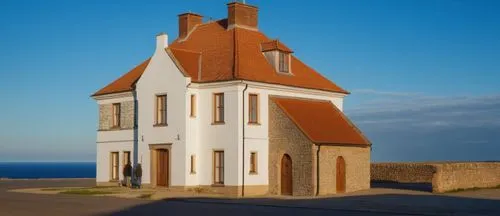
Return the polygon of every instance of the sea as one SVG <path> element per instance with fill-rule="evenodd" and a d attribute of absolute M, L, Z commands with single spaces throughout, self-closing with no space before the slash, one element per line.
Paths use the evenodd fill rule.
<path fill-rule="evenodd" d="M 96 162 L 0 162 L 0 179 L 46 179 L 69 178 L 96 178 Z"/>

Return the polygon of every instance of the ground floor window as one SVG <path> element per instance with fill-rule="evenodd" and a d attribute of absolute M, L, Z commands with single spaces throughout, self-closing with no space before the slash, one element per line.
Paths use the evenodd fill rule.
<path fill-rule="evenodd" d="M 118 180 L 119 180 L 119 153 L 117 152 L 112 152 L 111 155 L 111 180 L 115 181 Z"/>
<path fill-rule="evenodd" d="M 224 151 L 214 151 L 214 164 L 213 162 L 214 168 L 214 184 L 224 184 Z"/>

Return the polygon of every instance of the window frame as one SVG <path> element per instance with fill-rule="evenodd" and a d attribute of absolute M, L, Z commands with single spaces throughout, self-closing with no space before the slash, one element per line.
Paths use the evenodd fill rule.
<path fill-rule="evenodd" d="M 278 51 L 278 71 L 281 73 L 285 73 L 289 74 L 290 72 L 290 54 L 285 52 L 280 51 L 279 53 Z"/>
<path fill-rule="evenodd" d="M 260 103 L 259 94 L 255 93 L 249 93 L 248 96 L 248 124 L 259 125 L 260 123 L 260 111 L 259 107 Z M 255 110 L 253 110 L 252 105 L 252 97 L 255 97 Z M 255 119 L 252 119 L 252 111 L 255 111 Z"/>
<path fill-rule="evenodd" d="M 112 106 L 112 111 L 111 128 L 120 128 L 121 126 L 121 103 L 113 103 Z"/>
<path fill-rule="evenodd" d="M 225 112 L 225 99 L 223 91 L 222 93 L 214 93 L 213 96 L 213 124 L 224 124 L 225 122 L 225 116 L 224 118 Z M 221 104 L 217 104 L 218 100 Z M 219 97 L 219 100 L 216 99 Z"/>
<path fill-rule="evenodd" d="M 157 94 L 155 97 L 155 122 L 154 126 L 167 126 L 168 124 L 168 117 L 167 119 L 168 113 L 168 99 L 167 94 Z M 164 104 L 162 107 L 164 109 L 162 110 L 159 109 L 161 108 L 159 104 L 162 99 Z M 160 120 L 160 116 L 162 117 Z M 160 114 L 161 112 L 161 116 Z"/>
<path fill-rule="evenodd" d="M 224 185 L 224 180 L 225 170 L 224 172 L 225 167 L 224 165 L 225 161 L 224 154 L 224 150 L 214 150 L 213 153 L 213 185 Z M 217 166 L 217 161 L 219 161 L 219 166 Z"/>
<path fill-rule="evenodd" d="M 190 117 L 195 118 L 197 114 L 197 99 L 196 94 L 191 94 L 190 97 L 190 106 L 191 104 L 190 111 Z"/>
<path fill-rule="evenodd" d="M 252 152 L 250 152 L 250 161 L 249 174 L 254 174 L 252 175 L 258 174 L 258 153 L 254 151 Z"/>

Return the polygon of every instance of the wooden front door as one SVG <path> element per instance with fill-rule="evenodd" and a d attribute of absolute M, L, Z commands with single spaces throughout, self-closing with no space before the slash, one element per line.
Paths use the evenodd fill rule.
<path fill-rule="evenodd" d="M 345 192 L 346 184 L 346 177 L 345 162 L 343 157 L 342 156 L 338 156 L 340 157 L 337 157 L 336 166 L 336 189 L 337 193 L 343 193 Z"/>
<path fill-rule="evenodd" d="M 168 150 L 164 149 L 158 149 L 157 152 L 157 180 L 156 178 L 157 186 L 160 186 L 167 187 L 169 182 L 168 183 L 169 175 L 169 154 Z"/>
<path fill-rule="evenodd" d="M 292 165 L 292 161 L 289 155 L 285 154 L 282 159 L 281 164 L 281 194 L 284 195 L 292 195 L 293 193 L 293 182 Z"/>

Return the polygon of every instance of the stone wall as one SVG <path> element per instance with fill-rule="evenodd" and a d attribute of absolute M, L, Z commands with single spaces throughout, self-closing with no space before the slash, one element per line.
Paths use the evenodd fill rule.
<path fill-rule="evenodd" d="M 132 129 L 134 126 L 134 101 L 124 101 L 126 102 L 121 102 L 120 109 L 121 110 L 120 117 L 120 129 Z M 101 104 L 99 107 L 99 130 L 103 131 L 104 130 L 111 130 L 112 128 L 112 104 Z"/>
<path fill-rule="evenodd" d="M 500 185 L 500 162 L 431 162 L 427 163 L 375 163 L 371 165 L 371 181 L 388 181 L 404 183 L 432 183 L 433 192 L 444 192 L 462 189 L 495 187 Z"/>
<path fill-rule="evenodd" d="M 337 158 L 340 156 L 344 157 L 346 169 L 346 188 L 345 192 L 351 192 L 370 188 L 370 147 L 358 147 L 332 146 L 323 145 L 320 147 L 320 152 L 319 156 L 320 160 L 319 180 L 319 195 L 336 194 L 336 168 Z M 313 169 L 315 190 L 316 192 L 316 161 L 314 162 Z M 318 146 L 314 146 L 313 151 L 316 153 Z M 315 153 L 312 160 L 318 160 Z"/>
<path fill-rule="evenodd" d="M 432 182 L 433 188 L 433 192 L 445 192 L 459 189 L 476 188 L 480 188 L 495 187 L 500 185 L 500 162 L 466 162 L 462 163 L 446 163 L 434 164 L 437 170 Z"/>
<path fill-rule="evenodd" d="M 431 183 L 434 174 L 436 170 L 434 166 L 428 164 L 420 163 L 371 163 L 371 181 L 385 181 L 403 183 Z"/>
<path fill-rule="evenodd" d="M 269 194 L 281 194 L 281 161 L 284 154 L 288 154 L 292 160 L 293 190 L 293 196 L 309 196 L 314 195 L 313 170 L 313 154 L 316 154 L 312 150 L 313 144 L 273 101 L 269 101 Z"/>

